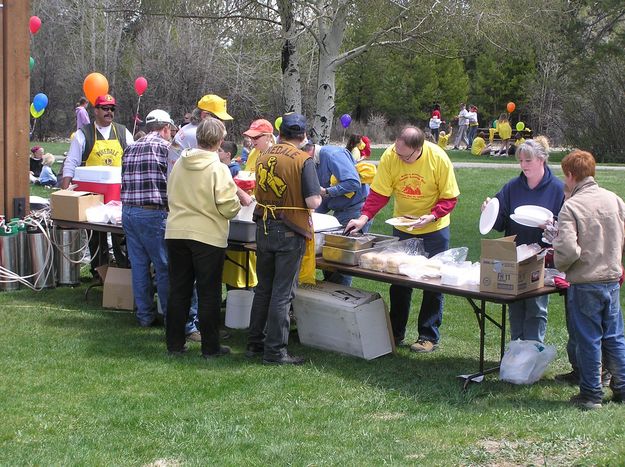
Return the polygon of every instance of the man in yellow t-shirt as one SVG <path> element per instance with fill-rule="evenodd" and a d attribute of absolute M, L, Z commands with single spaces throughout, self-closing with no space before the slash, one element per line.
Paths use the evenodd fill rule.
<path fill-rule="evenodd" d="M 383 154 L 369 194 L 362 209 L 362 216 L 347 223 L 346 231 L 358 231 L 383 208 L 392 196 L 394 197 L 394 216 L 414 216 L 416 222 L 409 226 L 398 226 L 393 229 L 393 234 L 401 239 L 422 238 L 425 250 L 430 257 L 448 249 L 450 216 L 460 194 L 451 162 L 445 151 L 435 144 L 426 141 L 423 131 L 415 127 L 406 127 L 390 147 Z M 418 322 L 418 339 L 410 348 L 416 352 L 432 352 L 437 348 L 440 336 L 438 329 L 442 322 L 443 294 L 424 291 Z M 398 345 L 403 342 L 411 303 L 412 288 L 392 284 L 390 288 L 391 311 L 390 316 L 395 341 Z"/>

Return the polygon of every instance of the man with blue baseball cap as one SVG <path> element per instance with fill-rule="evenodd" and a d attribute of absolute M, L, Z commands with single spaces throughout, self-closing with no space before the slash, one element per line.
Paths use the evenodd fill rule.
<path fill-rule="evenodd" d="M 314 238 L 311 214 L 321 203 L 320 187 L 313 158 L 301 149 L 306 139 L 306 118 L 297 112 L 283 115 L 280 130 L 280 143 L 273 146 L 259 156 L 256 163 L 256 195 L 257 205 L 253 216 L 256 222 L 257 262 L 258 282 L 252 307 L 246 357 L 262 355 L 264 364 L 303 364 L 305 359 L 288 354 L 287 349 L 290 323 L 289 311 L 307 241 Z"/>

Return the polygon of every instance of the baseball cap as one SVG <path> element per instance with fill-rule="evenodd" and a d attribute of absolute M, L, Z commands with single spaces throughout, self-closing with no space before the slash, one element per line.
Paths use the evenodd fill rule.
<path fill-rule="evenodd" d="M 233 120 L 233 117 L 227 113 L 227 101 L 218 96 L 213 94 L 209 94 L 204 96 L 198 101 L 197 106 L 199 109 L 210 112 L 222 120 Z"/>
<path fill-rule="evenodd" d="M 302 115 L 298 113 L 291 112 L 284 115 L 282 121 L 281 130 L 286 129 L 290 130 L 292 132 L 299 133 L 297 132 L 304 133 L 306 130 L 306 118 Z"/>
<path fill-rule="evenodd" d="M 173 128 L 177 128 L 174 122 L 171 118 L 169 114 L 163 110 L 156 109 L 147 114 L 145 121 L 146 124 L 157 123 L 165 123 L 170 124 Z"/>
<path fill-rule="evenodd" d="M 273 128 L 272 124 L 268 121 L 264 119 L 257 119 L 251 123 L 250 128 L 242 134 L 248 136 L 251 138 L 255 138 L 260 135 L 265 134 L 273 134 Z"/>
<path fill-rule="evenodd" d="M 114 97 L 109 94 L 104 94 L 106 95 L 98 96 L 96 99 L 94 107 L 95 106 L 96 107 L 104 105 L 116 105 L 116 101 Z"/>

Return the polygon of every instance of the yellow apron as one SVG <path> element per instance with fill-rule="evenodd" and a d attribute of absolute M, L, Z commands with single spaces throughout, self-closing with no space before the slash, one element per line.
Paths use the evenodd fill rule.
<path fill-rule="evenodd" d="M 243 266 L 246 260 L 246 253 L 244 252 L 227 250 L 224 265 L 222 277 L 222 282 L 230 286 L 237 288 L 246 288 L 246 274 L 245 267 Z M 247 265 L 249 281 L 247 285 L 254 288 L 257 284 L 256 265 L 256 254 L 250 251 L 249 256 L 249 260 Z"/>
<path fill-rule="evenodd" d="M 122 161 L 123 149 L 118 138 L 117 132 L 114 124 L 112 124 L 112 128 L 115 138 L 107 140 L 98 140 L 96 128 L 94 124 L 94 145 L 85 163 L 86 166 L 108 166 L 121 167 Z"/>

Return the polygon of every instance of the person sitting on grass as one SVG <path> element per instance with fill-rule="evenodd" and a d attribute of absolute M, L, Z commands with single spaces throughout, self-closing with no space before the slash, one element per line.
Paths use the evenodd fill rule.
<path fill-rule="evenodd" d="M 29 177 L 31 183 L 37 183 L 43 166 L 43 161 L 44 149 L 39 146 L 35 146 L 31 149 L 31 153 L 29 161 Z"/>
<path fill-rule="evenodd" d="M 526 141 L 523 137 L 521 133 L 522 132 L 517 132 L 514 137 L 515 141 L 511 144 L 509 149 L 508 150 L 508 155 L 513 155 L 516 153 L 516 149 L 522 144 Z"/>
<path fill-rule="evenodd" d="M 39 178 L 39 184 L 48 188 L 55 187 L 57 183 L 57 178 L 56 174 L 52 171 L 52 166 L 55 162 L 55 158 L 53 154 L 47 153 L 42 157 L 43 163 L 41 171 Z"/>
<path fill-rule="evenodd" d="M 450 130 L 448 134 L 443 130 L 442 129 L 439 133 L 438 144 L 441 148 L 445 150 L 448 144 L 448 142 L 452 134 L 452 130 L 450 126 Z"/>
<path fill-rule="evenodd" d="M 488 146 L 485 141 L 485 134 L 482 130 L 473 140 L 471 148 L 471 153 L 476 156 L 486 155 L 490 154 L 491 148 L 492 147 L 489 143 Z"/>

